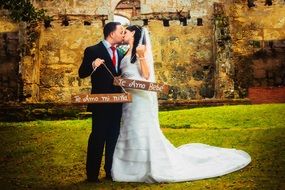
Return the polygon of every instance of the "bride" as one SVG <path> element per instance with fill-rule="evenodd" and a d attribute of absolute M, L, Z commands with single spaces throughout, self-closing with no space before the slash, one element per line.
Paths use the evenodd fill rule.
<path fill-rule="evenodd" d="M 245 152 L 240 150 L 221 148 L 198 143 L 187 144 L 176 148 L 167 140 L 160 129 L 158 114 L 158 104 L 156 92 L 146 91 L 134 89 L 127 89 L 132 95 L 132 103 L 125 103 L 123 106 L 123 111 L 121 127 L 113 158 L 112 173 L 112 177 L 114 181 L 127 182 L 145 182 L 149 183 L 160 182 L 177 182 L 195 180 L 220 176 L 241 169 L 250 163 L 251 157 Z M 149 35 L 147 29 L 136 25 L 126 27 L 125 37 L 124 41 L 129 44 L 130 48 L 121 63 L 122 77 L 132 79 L 155 82 L 155 77 L 153 65 L 153 59 Z"/>

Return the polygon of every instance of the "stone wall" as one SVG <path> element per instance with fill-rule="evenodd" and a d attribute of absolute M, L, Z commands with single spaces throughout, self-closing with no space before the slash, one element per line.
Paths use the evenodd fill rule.
<path fill-rule="evenodd" d="M 172 86 L 173 93 L 169 96 L 164 98 L 199 99 L 203 97 L 213 98 L 213 92 L 209 94 L 201 92 L 201 88 L 206 84 L 214 85 L 213 76 L 214 68 L 212 56 L 212 29 L 210 23 L 199 27 L 193 24 L 188 26 L 181 26 L 179 21 L 172 21 L 169 27 L 163 27 L 162 22 L 155 20 L 150 20 L 148 27 L 151 33 L 157 78 L 158 82 L 164 82 Z M 102 22 L 94 20 L 91 25 L 86 26 L 79 20 L 70 22 L 69 26 L 62 26 L 60 22 L 52 22 L 52 28 L 41 28 L 41 35 L 39 43 L 40 67 L 40 87 L 39 102 L 45 101 L 68 102 L 71 94 L 74 93 L 84 92 L 88 93 L 90 88 L 89 78 L 82 80 L 78 78 L 78 69 L 82 59 L 84 48 L 94 44 L 102 39 Z"/>
<path fill-rule="evenodd" d="M 171 85 L 171 93 L 167 96 L 160 96 L 161 99 L 179 99 L 232 98 L 247 97 L 247 89 L 251 86 L 280 86 L 285 84 L 284 73 L 285 47 L 284 43 L 285 35 L 285 1 L 274 1 L 273 6 L 264 6 L 264 0 L 255 1 L 256 7 L 249 8 L 245 0 L 233 0 L 229 1 L 221 0 L 174 1 L 170 0 L 142 0 L 140 4 L 140 14 L 133 18 L 132 23 L 142 24 L 144 19 L 148 21 L 146 26 L 149 30 L 152 41 L 156 73 L 158 82 L 164 82 Z M 6 60 L 0 67 L 0 71 L 6 76 L 10 75 L 17 79 L 17 84 L 7 82 L 4 76 L 1 80 L 1 89 L 7 89 L 10 84 L 15 96 L 11 101 L 20 101 L 19 96 L 24 97 L 24 101 L 32 103 L 39 102 L 70 103 L 70 94 L 83 93 L 89 93 L 90 87 L 89 79 L 79 79 L 77 72 L 82 60 L 83 53 L 85 48 L 98 42 L 102 39 L 102 31 L 104 23 L 112 20 L 114 11 L 120 0 L 69 0 L 65 1 L 57 0 L 33 0 L 34 5 L 39 8 L 45 8 L 54 19 L 46 29 L 43 24 L 35 28 L 39 34 L 39 39 L 35 41 L 29 55 L 24 56 L 17 60 L 18 55 L 12 56 L 15 60 L 10 66 L 5 53 L 7 39 L 15 38 L 6 36 L 5 33 L 12 33 L 8 36 L 18 36 L 20 45 L 26 30 L 25 25 L 12 23 L 4 14 L 0 20 L 1 48 L 1 61 Z M 214 14 L 214 4 L 221 6 L 223 10 L 222 14 Z M 3 97 L 8 97 L 8 93 L 3 95 L 1 102 L 6 101 Z M 169 26 L 163 26 L 164 21 L 169 22 Z M 186 27 L 180 19 L 186 20 Z M 3 68 L 10 68 L 9 72 Z M 14 51 L 17 45 L 13 45 Z"/>
<path fill-rule="evenodd" d="M 151 20 L 148 27 L 151 33 L 157 80 L 160 82 L 164 82 L 172 86 L 172 92 L 168 98 L 189 99 L 199 99 L 207 97 L 209 98 L 213 97 L 214 93 L 204 93 L 203 90 L 209 84 L 212 88 L 213 92 L 214 78 L 213 76 L 214 68 L 212 50 L 212 25 L 204 23 L 204 26 L 197 26 L 193 24 L 189 24 L 188 26 L 181 26 L 178 21 L 171 21 L 169 27 L 163 27 L 162 22 L 160 21 L 153 21 Z"/>
<path fill-rule="evenodd" d="M 187 20 L 189 25 L 183 27 L 179 20 L 170 20 L 170 27 L 164 27 L 162 19 L 169 18 L 168 15 L 176 15 L 177 10 L 182 9 L 181 4 L 174 8 L 172 0 L 166 7 L 173 7 L 164 10 L 165 14 L 161 19 L 157 19 L 156 14 L 150 15 L 146 11 L 151 7 L 151 11 L 155 13 L 161 11 L 160 1 L 145 2 L 141 2 L 141 13 L 146 15 L 141 18 L 136 17 L 133 23 L 139 22 L 143 18 L 148 18 L 148 28 L 151 34 L 158 82 L 164 82 L 172 86 L 170 96 L 160 96 L 164 99 L 191 99 L 212 98 L 214 95 L 214 62 L 212 52 L 213 45 L 212 30 L 212 4 L 206 1 L 200 1 L 202 7 L 198 8 L 199 2 L 188 4 L 184 11 L 187 11 L 191 4 L 194 8 L 192 18 Z M 54 21 L 51 23 L 52 27 L 48 28 L 41 27 L 39 45 L 39 96 L 38 101 L 43 102 L 69 102 L 71 93 L 88 93 L 90 88 L 89 78 L 82 80 L 78 78 L 77 71 L 82 59 L 84 48 L 97 42 L 102 39 L 102 32 L 103 22 L 105 18 L 113 18 L 109 8 L 120 1 L 101 2 L 105 5 L 102 5 L 96 1 L 79 3 L 84 1 L 35 1 L 35 6 L 48 8 L 48 13 L 54 16 Z M 103 18 L 96 11 L 96 6 L 101 6 L 101 9 L 106 9 L 102 15 L 108 16 Z M 64 14 L 69 18 L 68 26 L 63 25 L 62 20 Z M 197 26 L 197 18 L 203 17 L 203 26 Z M 89 25 L 84 25 L 84 21 L 88 21 Z M 88 9 L 84 9 L 87 4 L 90 5 Z M 92 13 L 98 16 L 91 17 Z M 57 13 L 61 13 L 60 17 Z"/>
<path fill-rule="evenodd" d="M 232 51 L 232 44 L 230 31 L 230 27 L 229 18 L 225 11 L 225 6 L 220 3 L 214 3 L 214 16 L 213 20 L 214 28 L 214 43 L 213 47 L 214 47 L 213 51 L 215 63 L 215 86 L 216 98 L 224 99 L 225 98 L 237 98 L 240 97 L 236 95 L 233 76 L 235 75 L 234 70 L 235 68 L 231 61 Z"/>
<path fill-rule="evenodd" d="M 19 48 L 19 40 L 18 36 L 19 30 L 19 26 L 11 21 L 6 17 L 0 17 L 0 102 L 18 101 L 19 93 L 19 84 L 21 83 L 19 71 L 19 61 L 20 59 L 18 50 Z"/>
<path fill-rule="evenodd" d="M 266 6 L 262 0 L 254 1 L 255 6 L 250 8 L 247 5 L 244 1 L 236 1 L 236 3 L 227 5 L 226 14 L 229 15 L 232 46 L 232 58 L 231 65 L 233 65 L 235 69 L 234 79 L 235 83 L 235 89 L 239 92 L 239 96 L 243 97 L 247 96 L 247 88 L 252 87 L 285 86 L 285 6 L 285 2 L 282 0 L 273 1 L 273 6 Z"/>
<path fill-rule="evenodd" d="M 71 94 L 76 93 L 90 93 L 90 85 L 89 78 L 83 80 L 78 78 L 78 70 L 82 60 L 84 49 L 89 46 L 93 45 L 102 39 L 102 23 L 99 21 L 93 20 L 91 25 L 84 25 L 81 20 L 74 20 L 70 22 L 69 26 L 62 26 L 60 21 L 52 23 L 52 27 L 46 29 L 42 27 L 39 44 L 40 66 L 40 91 L 39 100 L 42 102 L 69 102 Z"/>

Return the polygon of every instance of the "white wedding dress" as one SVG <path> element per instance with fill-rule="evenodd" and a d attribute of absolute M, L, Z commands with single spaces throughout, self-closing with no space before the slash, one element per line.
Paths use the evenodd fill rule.
<path fill-rule="evenodd" d="M 123 108 L 122 123 L 118 140 L 116 146 L 113 158 L 112 175 L 114 181 L 127 182 L 145 182 L 149 183 L 160 182 L 177 182 L 195 180 L 220 176 L 240 169 L 249 164 L 251 160 L 250 156 L 245 152 L 240 150 L 223 148 L 216 147 L 198 143 L 187 144 L 176 148 L 168 141 L 161 131 L 159 123 L 157 101 L 157 97 L 155 92 L 132 89 L 127 89 L 132 95 L 132 103 L 127 103 L 123 104 Z M 140 75 L 138 67 L 138 63 L 130 64 L 130 56 L 126 56 L 121 62 L 122 76 L 127 78 L 139 80 L 144 80 Z"/>
<path fill-rule="evenodd" d="M 246 166 L 251 162 L 251 158 L 246 152 L 239 150 L 216 147 L 198 143 L 193 143 L 184 145 L 177 148 L 170 143 L 163 134 L 160 128 L 158 114 L 158 104 L 156 92 L 147 91 L 132 89 L 127 89 L 132 95 L 132 103 L 127 103 L 123 104 L 123 112 L 120 132 L 114 153 L 111 173 L 114 181 L 127 182 L 145 182 L 149 183 L 162 182 L 175 182 L 188 181 L 216 177 L 236 171 Z M 144 80 L 139 73 L 139 65 L 138 61 L 133 64 L 130 61 L 130 56 L 126 55 L 121 62 L 122 77 L 131 79 Z M 150 38 L 147 28 L 143 28 L 140 40 L 140 45 L 145 40 L 146 50 L 145 58 L 150 70 L 150 82 L 155 82 L 155 76 Z"/>

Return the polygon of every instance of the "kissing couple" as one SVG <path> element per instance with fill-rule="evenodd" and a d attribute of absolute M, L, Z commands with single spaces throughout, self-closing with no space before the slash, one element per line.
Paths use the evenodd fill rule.
<path fill-rule="evenodd" d="M 161 131 L 158 116 L 158 101 L 156 92 L 133 89 L 126 89 L 132 96 L 132 103 L 113 103 L 89 104 L 87 110 L 92 112 L 92 130 L 88 142 L 86 166 L 87 177 L 87 181 L 99 183 L 99 173 L 104 149 L 105 147 L 105 163 L 104 168 L 106 175 L 106 179 L 121 182 L 140 182 L 153 183 L 189 181 L 215 177 L 227 174 L 238 170 L 248 165 L 251 161 L 249 154 L 241 150 L 216 147 L 199 143 L 193 143 L 184 145 L 177 148 L 173 146 Z M 114 76 L 120 76 L 124 78 L 151 82 L 155 82 L 154 64 L 150 37 L 147 28 L 136 25 L 131 25 L 125 28 L 119 22 L 109 22 L 104 27 L 103 31 L 104 35 L 104 39 L 97 44 L 86 48 L 84 52 L 84 57 L 79 69 L 79 78 L 90 77 L 92 86 L 91 94 L 110 93 L 122 93 L 122 88 L 113 85 Z M 125 54 L 117 48 L 122 43 L 127 44 L 129 48 Z M 112 75 L 108 72 L 111 71 Z"/>

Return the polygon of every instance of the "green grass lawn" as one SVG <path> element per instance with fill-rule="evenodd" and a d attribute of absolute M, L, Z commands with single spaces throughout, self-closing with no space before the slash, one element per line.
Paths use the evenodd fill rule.
<path fill-rule="evenodd" d="M 163 132 L 172 143 L 176 146 L 188 143 L 199 142 L 222 147 L 242 149 L 249 153 L 252 157 L 252 161 L 249 166 L 239 171 L 217 178 L 179 183 L 148 184 L 140 183 L 122 183 L 105 181 L 101 184 L 91 184 L 85 182 L 85 165 L 87 141 L 91 129 L 91 119 L 79 120 L 45 121 L 21 122 L 16 123 L 10 122 L 0 122 L 1 154 L 1 168 L 0 189 L 93 189 L 193 189 L 267 189 L 285 189 L 285 104 L 272 104 L 270 105 L 246 105 L 214 107 L 172 111 L 160 112 L 160 121 Z M 103 169 L 100 177 L 104 177 Z"/>

